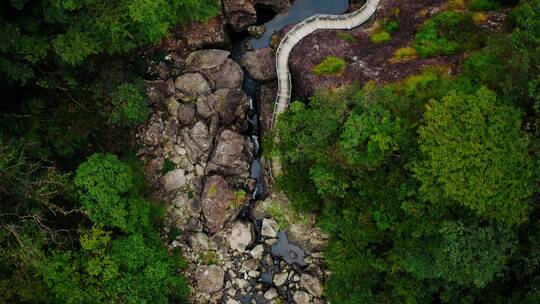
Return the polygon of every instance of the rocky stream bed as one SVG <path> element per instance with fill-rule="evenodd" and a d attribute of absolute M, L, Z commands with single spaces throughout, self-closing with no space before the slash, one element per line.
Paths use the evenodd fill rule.
<path fill-rule="evenodd" d="M 148 95 L 154 110 L 150 121 L 139 129 L 136 136 L 140 149 L 138 154 L 146 164 L 147 175 L 153 187 L 155 197 L 167 204 L 167 218 L 162 234 L 172 252 L 180 252 L 189 263 L 185 272 L 191 287 L 190 303 L 224 303 L 228 304 L 251 303 L 324 303 L 323 284 L 328 276 L 322 254 L 327 238 L 315 225 L 314 217 L 297 215 L 288 210 L 289 203 L 283 194 L 275 192 L 262 155 L 260 139 L 270 126 L 276 90 L 276 77 L 274 52 L 269 46 L 255 49 L 245 42 L 258 38 L 249 35 L 265 30 L 257 11 L 283 13 L 293 6 L 286 0 L 277 1 L 265 0 L 243 1 L 223 0 L 223 14 L 204 24 L 191 24 L 163 43 L 162 48 L 166 53 L 163 60 L 151 62 L 148 73 L 152 79 L 148 83 Z"/>

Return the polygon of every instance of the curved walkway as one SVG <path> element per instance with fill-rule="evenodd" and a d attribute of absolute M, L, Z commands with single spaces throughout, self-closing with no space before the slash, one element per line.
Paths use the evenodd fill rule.
<path fill-rule="evenodd" d="M 308 18 L 294 26 L 285 36 L 281 41 L 276 53 L 276 67 L 278 78 L 278 89 L 273 116 L 272 126 L 274 125 L 278 115 L 284 112 L 287 108 L 289 104 L 292 90 L 291 77 L 288 65 L 289 57 L 292 50 L 299 41 L 319 29 L 345 29 L 349 30 L 361 25 L 371 18 L 376 10 L 380 0 L 367 0 L 363 7 L 356 11 L 348 14 L 340 15 L 332 15 L 318 14 Z"/>
<path fill-rule="evenodd" d="M 292 50 L 299 41 L 319 29 L 344 29 L 349 30 L 361 25 L 370 19 L 376 10 L 380 0 L 367 0 L 363 7 L 356 11 L 348 14 L 340 15 L 332 15 L 318 14 L 308 18 L 294 26 L 285 36 L 281 41 L 276 53 L 276 67 L 278 79 L 278 92 L 275 103 L 272 121 L 272 128 L 274 127 L 278 116 L 286 110 L 290 102 L 292 89 L 291 76 L 288 65 L 289 57 Z M 278 156 L 274 156 L 271 160 L 271 176 L 278 176 L 281 172 L 281 162 Z"/>

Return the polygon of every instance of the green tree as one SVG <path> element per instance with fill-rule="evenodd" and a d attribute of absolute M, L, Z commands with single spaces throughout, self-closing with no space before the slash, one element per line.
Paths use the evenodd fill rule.
<path fill-rule="evenodd" d="M 79 64 L 92 55 L 103 53 L 110 54 L 120 54 L 157 41 L 162 38 L 173 25 L 191 20 L 204 19 L 217 13 L 218 2 L 214 0 L 132 0 L 112 1 L 96 0 L 74 1 L 52 0 L 48 1 L 9 1 L 3 4 L 0 13 L 1 24 L 0 29 L 0 39 L 3 43 L 0 49 L 0 66 L 12 79 L 25 81 L 39 73 L 36 64 L 45 61 L 49 55 L 57 55 L 64 64 Z M 16 64 L 10 68 L 10 63 Z"/>
<path fill-rule="evenodd" d="M 496 94 L 482 87 L 475 95 L 468 95 L 452 92 L 440 101 L 432 101 L 425 115 L 425 125 L 421 126 L 419 132 L 419 141 L 422 158 L 415 163 L 413 169 L 415 176 L 421 183 L 420 191 L 425 199 L 436 204 L 457 204 L 469 208 L 485 219 L 495 220 L 511 224 L 519 224 L 526 221 L 531 208 L 528 200 L 533 192 L 533 164 L 528 152 L 529 139 L 520 131 L 521 123 L 520 113 L 513 107 L 497 103 Z"/>
<path fill-rule="evenodd" d="M 146 238 L 139 234 L 135 234 L 118 238 L 113 240 L 110 232 L 103 230 L 95 225 L 91 230 L 82 233 L 80 239 L 81 249 L 77 251 L 54 251 L 39 268 L 39 272 L 44 281 L 54 294 L 57 303 L 168 303 L 172 301 L 182 302 L 188 291 L 185 280 L 175 272 L 179 265 L 163 248 L 157 233 L 152 233 Z"/>
<path fill-rule="evenodd" d="M 97 153 L 89 157 L 87 161 L 80 165 L 76 172 L 74 183 L 80 192 L 80 198 L 83 209 L 94 223 L 110 227 L 116 227 L 128 232 L 131 232 L 142 227 L 148 227 L 149 223 L 150 206 L 148 202 L 140 196 L 140 192 L 141 185 L 136 176 L 136 174 L 129 165 L 119 160 L 115 155 Z"/>
<path fill-rule="evenodd" d="M 340 149 L 345 156 L 349 165 L 354 166 L 359 166 L 367 168 L 373 168 L 378 166 L 399 150 L 402 145 L 413 135 L 411 131 L 412 127 L 407 118 L 398 117 L 393 105 L 400 102 L 399 98 L 395 94 L 391 88 L 377 89 L 370 89 L 368 85 L 363 91 L 365 94 L 358 100 L 358 104 L 347 118 L 345 122 L 339 143 Z"/>

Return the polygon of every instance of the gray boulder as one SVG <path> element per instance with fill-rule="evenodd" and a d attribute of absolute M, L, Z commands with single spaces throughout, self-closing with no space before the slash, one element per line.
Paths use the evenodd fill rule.
<path fill-rule="evenodd" d="M 196 113 L 195 106 L 191 104 L 183 104 L 178 106 L 177 111 L 177 116 L 178 120 L 181 125 L 191 125 L 195 123 L 196 119 Z"/>
<path fill-rule="evenodd" d="M 310 301 L 310 297 L 308 293 L 303 291 L 295 291 L 293 295 L 293 299 L 296 304 L 309 304 L 311 300 Z"/>
<path fill-rule="evenodd" d="M 162 181 L 164 188 L 166 192 L 177 190 L 183 188 L 186 184 L 186 179 L 184 170 L 180 169 L 176 169 L 176 170 L 171 171 L 164 175 L 162 179 Z"/>
<path fill-rule="evenodd" d="M 223 269 L 219 267 L 214 265 L 208 266 L 198 266 L 195 274 L 195 278 L 197 282 L 197 286 L 200 292 L 206 293 L 210 293 L 219 291 L 223 286 L 225 273 Z"/>
<path fill-rule="evenodd" d="M 178 77 L 175 82 L 175 86 L 177 94 L 180 99 L 184 101 L 193 101 L 199 96 L 209 93 L 211 90 L 210 84 L 202 74 L 198 73 L 187 73 Z"/>
<path fill-rule="evenodd" d="M 210 233 L 215 233 L 220 230 L 223 226 L 234 214 L 234 210 L 232 210 L 231 206 L 234 196 L 232 188 L 222 176 L 209 176 L 206 180 L 201 198 L 201 207 L 205 222 L 205 226 L 210 230 Z"/>
<path fill-rule="evenodd" d="M 243 178 L 247 178 L 249 175 L 250 162 L 252 158 L 253 149 L 249 141 L 243 136 L 230 130 L 224 129 L 219 136 L 215 150 L 207 166 L 206 174 L 215 173 L 227 176 L 234 176 Z"/>
<path fill-rule="evenodd" d="M 235 122 L 242 122 L 245 120 L 247 111 L 249 106 L 248 102 L 248 98 L 245 92 L 237 88 L 233 89 L 220 89 L 205 96 L 199 97 L 196 102 L 197 112 L 200 116 L 206 119 L 211 117 L 214 113 L 219 116 L 221 125 L 229 125 Z"/>
<path fill-rule="evenodd" d="M 277 74 L 275 64 L 275 56 L 270 48 L 263 48 L 256 50 L 247 52 L 243 57 L 241 63 L 249 72 L 251 76 L 255 79 L 263 82 L 268 81 L 274 80 L 277 78 Z"/>
<path fill-rule="evenodd" d="M 218 67 L 224 64 L 229 55 L 229 51 L 214 49 L 207 50 L 202 50 L 190 53 L 186 60 L 186 71 L 193 72 L 199 72 L 206 69 L 210 69 Z"/>
<path fill-rule="evenodd" d="M 226 59 L 224 63 L 220 67 L 213 71 L 207 73 L 208 77 L 213 83 L 215 89 L 228 88 L 239 88 L 242 84 L 244 76 L 244 73 L 241 67 L 235 62 L 231 59 Z"/>
<path fill-rule="evenodd" d="M 254 239 L 254 231 L 253 226 L 250 222 L 240 221 L 236 221 L 234 224 L 228 239 L 230 246 L 232 250 L 236 250 L 242 253 L 253 243 Z"/>
<path fill-rule="evenodd" d="M 187 152 L 187 156 L 190 161 L 194 164 L 198 162 L 204 154 L 208 155 L 212 142 L 212 137 L 205 123 L 199 120 L 194 126 L 190 128 L 186 128 L 182 129 L 181 133 L 184 146 Z M 206 161 L 206 158 L 201 161 Z"/>

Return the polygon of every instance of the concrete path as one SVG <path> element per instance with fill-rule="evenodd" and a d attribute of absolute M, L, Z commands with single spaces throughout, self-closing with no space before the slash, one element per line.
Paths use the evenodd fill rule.
<path fill-rule="evenodd" d="M 363 7 L 356 11 L 348 14 L 340 15 L 331 15 L 319 14 L 308 18 L 294 26 L 285 36 L 281 41 L 276 54 L 276 67 L 278 79 L 278 93 L 276 98 L 274 111 L 273 113 L 272 128 L 275 124 L 279 115 L 285 111 L 289 105 L 292 91 L 291 76 L 288 65 L 289 57 L 292 50 L 300 40 L 314 32 L 321 29 L 342 29 L 349 30 L 361 25 L 369 20 L 376 10 L 380 0 L 367 0 Z M 277 176 L 281 171 L 281 162 L 276 157 L 272 161 L 272 168 L 273 174 Z"/>

